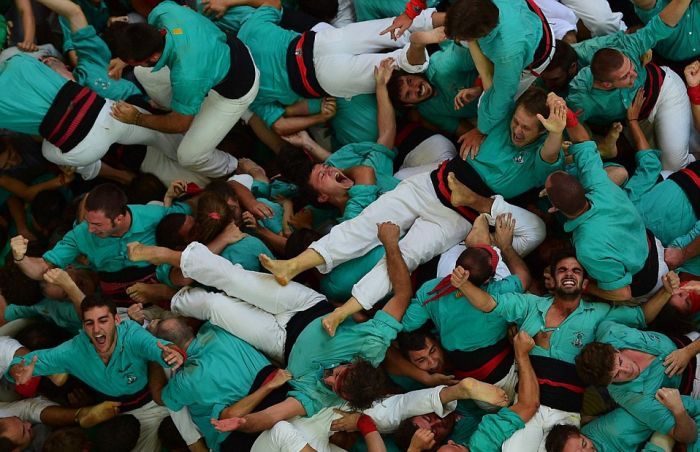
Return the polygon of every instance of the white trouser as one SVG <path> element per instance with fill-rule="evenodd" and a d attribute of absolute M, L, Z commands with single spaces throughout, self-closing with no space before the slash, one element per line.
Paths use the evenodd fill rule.
<path fill-rule="evenodd" d="M 562 39 L 568 32 L 572 31 L 576 34 L 578 19 L 574 11 L 556 0 L 533 0 L 541 10 L 548 22 L 556 39 Z"/>
<path fill-rule="evenodd" d="M 155 175 L 167 188 L 175 180 L 183 180 L 194 183 L 201 187 L 207 186 L 211 179 L 205 176 L 200 173 L 189 170 L 180 165 L 177 159 L 177 149 L 173 148 L 166 150 L 158 149 L 149 145 L 147 148 L 145 156 L 140 166 L 140 171 L 144 173 L 150 173 Z"/>
<path fill-rule="evenodd" d="M 653 296 L 663 285 L 662 278 L 669 270 L 668 266 L 665 261 L 664 254 L 664 248 L 662 244 L 658 238 L 655 238 L 655 245 L 657 254 L 658 264 L 658 269 L 656 283 L 654 287 L 647 293 L 643 295 L 634 298 L 634 301 L 641 302 L 645 302 Z"/>
<path fill-rule="evenodd" d="M 311 244 L 310 248 L 319 253 L 326 262 L 318 268 L 323 273 L 328 273 L 336 266 L 355 258 L 364 255 L 379 244 L 377 237 L 377 223 L 390 221 L 398 225 L 403 236 L 399 243 L 403 257 L 410 271 L 435 256 L 445 251 L 463 239 L 472 226 L 469 222 L 453 210 L 445 206 L 438 200 L 429 173 L 423 173 L 404 180 L 393 190 L 383 195 L 363 210 L 361 214 L 332 228 L 329 234 Z M 512 213 L 516 221 L 513 245 L 518 254 L 525 254 L 539 244 L 545 237 L 545 224 L 534 214 L 505 202 L 498 194 L 494 199 L 490 214 L 494 218 L 503 213 Z M 353 288 L 352 294 L 365 309 L 369 309 L 391 289 L 386 266 L 386 259 L 382 258 Z"/>
<path fill-rule="evenodd" d="M 696 367 L 692 390 L 690 396 L 694 399 L 700 399 L 700 360 L 698 356 L 696 356 Z M 694 341 L 700 337 L 700 333 L 696 331 L 685 334 L 686 338 L 687 337 L 692 341 Z"/>
<path fill-rule="evenodd" d="M 412 65 L 407 60 L 406 51 L 410 43 L 410 33 L 406 33 L 397 40 L 392 40 L 390 34 L 379 35 L 381 31 L 389 27 L 394 18 L 388 18 L 354 23 L 341 28 L 325 28 L 317 33 L 314 42 L 314 67 L 319 84 L 327 93 L 333 96 L 347 98 L 357 95 L 375 92 L 374 68 L 383 60 L 390 57 L 394 58 L 399 68 L 411 73 L 423 72 L 427 69 L 428 55 L 426 50 L 426 62 L 421 65 Z M 408 31 L 431 30 L 434 7 L 423 11 L 413 22 Z M 385 49 L 397 49 L 384 54 Z"/>
<path fill-rule="evenodd" d="M 291 282 L 285 286 L 279 285 L 271 274 L 248 271 L 224 258 L 212 253 L 202 244 L 193 241 L 182 253 L 181 268 L 183 275 L 205 285 L 222 290 L 225 294 L 209 292 L 201 288 L 186 287 L 177 292 L 171 302 L 171 309 L 175 312 L 187 316 L 209 321 L 251 344 L 279 363 L 284 362 L 284 350 L 286 339 L 286 325 L 296 313 L 308 309 L 326 298 L 322 295 L 299 283 Z"/>
<path fill-rule="evenodd" d="M 667 170 L 677 171 L 693 161 L 694 159 L 689 153 L 690 132 L 692 128 L 692 116 L 690 104 L 686 91 L 686 87 L 682 79 L 671 69 L 665 66 L 663 68 L 666 74 L 656 103 L 649 116 L 648 120 L 653 124 L 656 143 L 661 152 L 662 167 Z"/>
<path fill-rule="evenodd" d="M 607 0 L 561 0 L 561 2 L 575 12 L 578 17 L 591 32 L 592 37 L 608 35 L 627 28 L 622 19 L 622 13 L 612 11 Z"/>
<path fill-rule="evenodd" d="M 342 450 L 328 443 L 331 422 L 340 416 L 332 410 L 336 408 L 348 410 L 347 403 L 337 407 L 331 407 L 325 408 L 315 415 L 309 418 L 296 418 L 282 426 L 262 433 L 256 441 L 251 452 L 267 452 L 280 451 L 297 452 L 307 443 L 319 452 Z M 402 421 L 411 417 L 435 412 L 439 417 L 444 417 L 451 413 L 458 406 L 456 401 L 443 405 L 440 400 L 440 392 L 446 386 L 439 386 L 432 388 L 424 389 L 391 396 L 379 402 L 375 402 L 373 406 L 363 412 L 373 419 L 380 433 L 393 433 Z"/>
<path fill-rule="evenodd" d="M 101 166 L 100 159 L 105 155 L 112 144 L 117 143 L 126 145 L 137 144 L 149 145 L 161 149 L 176 148 L 182 139 L 182 134 L 167 134 L 135 125 L 123 123 L 112 117 L 111 110 L 114 103 L 112 100 L 106 100 L 105 104 L 99 114 L 93 126 L 84 139 L 69 151 L 65 153 L 45 139 L 42 145 L 42 154 L 49 161 L 58 165 L 77 167 L 77 171 L 86 180 L 95 178 L 99 173 Z"/>
<path fill-rule="evenodd" d="M 502 452 L 545 452 L 545 444 L 546 438 L 549 432 L 555 425 L 564 424 L 580 426 L 580 413 L 567 412 L 541 405 L 531 420 L 526 423 L 524 428 L 517 431 L 506 441 L 502 445 Z"/>
<path fill-rule="evenodd" d="M 438 167 L 442 161 L 451 159 L 457 155 L 457 151 L 453 143 L 448 139 L 442 135 L 436 134 L 424 140 L 417 146 L 407 154 L 399 170 L 394 175 L 395 178 L 402 180 L 414 175 L 426 172 L 430 172 Z"/>
<path fill-rule="evenodd" d="M 237 168 L 237 159 L 229 154 L 216 148 L 239 119 L 256 97 L 259 87 L 259 71 L 255 67 L 255 80 L 252 88 L 243 97 L 236 99 L 229 99 L 222 96 L 214 90 L 209 91 L 177 150 L 178 160 L 182 166 L 208 177 L 221 177 L 232 173 Z M 156 72 L 151 72 L 151 68 L 141 67 L 134 67 L 134 74 L 151 98 L 165 108 L 169 109 L 172 98 L 170 75 L 169 68 L 163 68 Z"/>
<path fill-rule="evenodd" d="M 509 405 L 514 401 L 516 394 L 516 389 L 518 382 L 518 372 L 514 363 L 509 370 L 508 374 L 498 381 L 493 384 L 495 386 L 502 389 L 508 395 Z M 498 412 L 502 407 L 485 402 L 474 400 L 475 404 L 485 411 L 492 412 Z"/>
<path fill-rule="evenodd" d="M 160 450 L 161 445 L 158 436 L 158 429 L 162 420 L 166 418 L 169 414 L 168 410 L 164 407 L 158 405 L 154 400 L 145 405 L 136 409 L 123 413 L 132 415 L 140 422 L 140 434 L 136 446 L 133 450 L 148 452 L 156 452 Z"/>

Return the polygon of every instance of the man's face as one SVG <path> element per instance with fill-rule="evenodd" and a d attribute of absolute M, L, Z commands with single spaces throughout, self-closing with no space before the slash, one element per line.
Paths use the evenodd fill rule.
<path fill-rule="evenodd" d="M 425 338 L 425 346 L 423 349 L 415 351 L 409 351 L 408 356 L 411 362 L 420 369 L 430 373 L 442 373 L 444 370 L 444 352 L 441 346 L 434 340 L 430 338 Z"/>
<path fill-rule="evenodd" d="M 631 381 L 638 377 L 640 373 L 640 369 L 637 363 L 618 351 L 617 351 L 614 356 L 613 368 L 611 372 L 612 380 L 613 383 L 622 383 Z"/>
<path fill-rule="evenodd" d="M 343 364 L 331 369 L 326 369 L 324 372 L 323 382 L 333 391 L 337 394 L 343 397 L 342 392 L 342 386 L 345 378 L 348 372 L 352 366 L 352 364 Z"/>
<path fill-rule="evenodd" d="M 195 219 L 190 215 L 186 215 L 185 220 L 182 225 L 178 231 L 178 235 L 182 238 L 183 241 L 189 243 L 194 240 L 194 231 Z"/>
<path fill-rule="evenodd" d="M 408 105 L 417 104 L 430 98 L 433 94 L 433 88 L 427 80 L 423 77 L 415 75 L 403 75 L 398 77 L 399 91 L 399 99 L 400 103 Z"/>
<path fill-rule="evenodd" d="M 40 61 L 47 66 L 66 79 L 74 81 L 75 79 L 72 73 L 68 68 L 66 64 L 57 58 L 53 56 L 45 56 L 41 58 L 40 57 Z"/>
<path fill-rule="evenodd" d="M 117 234 L 119 225 L 124 218 L 123 214 L 118 215 L 115 219 L 111 219 L 106 216 L 103 211 L 100 210 L 96 211 L 87 211 L 85 217 L 85 218 L 88 223 L 88 229 L 90 233 L 102 238 L 111 236 Z"/>
<path fill-rule="evenodd" d="M 20 420 L 18 417 L 8 417 L 0 420 L 5 430 L 2 436 L 10 440 L 14 443 L 18 445 L 18 450 L 25 450 L 31 444 L 32 438 L 32 426 L 30 422 Z"/>
<path fill-rule="evenodd" d="M 511 139 L 514 145 L 518 147 L 523 147 L 535 141 L 542 132 L 539 121 L 535 115 L 532 115 L 521 106 L 520 105 L 514 112 L 511 122 Z"/>
<path fill-rule="evenodd" d="M 560 67 L 554 68 L 549 68 L 542 73 L 540 77 L 545 84 L 548 90 L 553 91 L 557 91 L 566 87 L 571 79 L 571 76 L 568 71 Z"/>
<path fill-rule="evenodd" d="M 448 443 L 442 446 L 438 449 L 438 452 L 468 452 L 469 450 L 468 448 L 449 439 Z"/>
<path fill-rule="evenodd" d="M 555 267 L 555 273 L 553 276 L 555 283 L 555 292 L 557 296 L 568 299 L 576 299 L 583 291 L 588 281 L 584 278 L 584 269 L 575 257 L 569 257 L 559 261 Z"/>
<path fill-rule="evenodd" d="M 312 169 L 309 179 L 309 184 L 313 190 L 318 192 L 318 202 L 325 202 L 332 197 L 341 196 L 347 192 L 354 184 L 352 180 L 345 176 L 343 172 L 337 168 L 326 165 L 316 164 Z"/>
<path fill-rule="evenodd" d="M 116 340 L 116 332 L 117 316 L 112 314 L 107 306 L 100 306 L 87 310 L 83 316 L 83 327 L 85 331 L 98 353 L 108 353 L 113 347 Z"/>
<path fill-rule="evenodd" d="M 582 434 L 570 436 L 564 446 L 563 452 L 596 452 L 597 450 L 592 441 Z"/>
<path fill-rule="evenodd" d="M 679 313 L 687 315 L 691 313 L 692 305 L 689 293 L 685 291 L 679 291 L 673 294 L 669 299 L 668 304 L 675 308 Z"/>
<path fill-rule="evenodd" d="M 419 416 L 412 417 L 413 424 L 419 428 L 424 428 L 433 432 L 436 444 L 443 444 L 454 428 L 455 418 L 454 412 L 441 419 L 436 413 L 429 413 Z"/>
<path fill-rule="evenodd" d="M 615 88 L 629 88 L 633 86 L 636 80 L 638 75 L 632 62 L 627 56 L 623 56 L 624 61 L 620 68 L 610 73 L 611 82 L 611 86 Z"/>

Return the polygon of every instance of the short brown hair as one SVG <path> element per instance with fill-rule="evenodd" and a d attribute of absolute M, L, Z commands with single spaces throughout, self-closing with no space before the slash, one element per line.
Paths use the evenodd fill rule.
<path fill-rule="evenodd" d="M 579 355 L 575 358 L 576 369 L 579 376 L 584 383 L 589 385 L 606 386 L 612 382 L 612 378 L 611 373 L 613 369 L 616 350 L 612 345 L 599 342 L 592 342 L 585 346 Z"/>
<path fill-rule="evenodd" d="M 539 114 L 546 118 L 549 114 L 549 108 L 547 105 L 547 99 L 548 93 L 540 87 L 532 86 L 523 93 L 518 99 L 515 104 L 515 110 L 519 107 L 523 107 L 525 111 L 531 115 L 535 116 Z M 544 127 L 541 122 L 536 121 L 541 131 Z"/>
<path fill-rule="evenodd" d="M 369 361 L 361 358 L 356 358 L 347 372 L 341 389 L 344 399 L 348 401 L 352 407 L 359 410 L 363 410 L 371 407 L 372 403 L 387 394 L 387 381 L 386 374 L 383 368 L 374 367 Z"/>
<path fill-rule="evenodd" d="M 595 81 L 604 82 L 614 82 L 610 74 L 621 67 L 624 62 L 624 55 L 618 50 L 607 48 L 599 50 L 595 53 L 591 62 L 591 72 Z"/>
<path fill-rule="evenodd" d="M 569 438 L 580 436 L 581 432 L 577 427 L 567 424 L 558 424 L 552 428 L 547 437 L 545 444 L 545 448 L 547 452 L 562 452 Z"/>
<path fill-rule="evenodd" d="M 450 39 L 469 40 L 481 38 L 487 35 L 498 25 L 499 19 L 499 8 L 490 0 L 459 0 L 447 10 L 445 26 L 445 33 Z"/>
<path fill-rule="evenodd" d="M 550 174 L 549 179 L 550 185 L 547 190 L 547 195 L 552 205 L 566 215 L 572 216 L 580 212 L 585 208 L 586 204 L 585 190 L 579 181 L 573 176 L 563 171 L 557 171 Z"/>

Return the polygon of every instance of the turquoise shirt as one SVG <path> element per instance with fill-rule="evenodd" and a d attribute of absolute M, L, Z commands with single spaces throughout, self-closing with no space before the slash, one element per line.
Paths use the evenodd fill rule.
<path fill-rule="evenodd" d="M 255 8 L 250 6 L 233 6 L 228 8 L 225 14 L 220 18 L 216 18 L 216 15 L 209 16 L 205 16 L 213 22 L 217 26 L 225 32 L 234 34 L 238 32 L 243 24 L 255 10 Z M 197 0 L 197 11 L 203 15 L 204 4 L 201 0 Z"/>
<path fill-rule="evenodd" d="M 493 83 L 492 87 L 483 94 L 479 102 L 478 113 L 478 129 L 485 134 L 490 134 L 493 128 L 507 120 L 508 113 L 512 108 L 518 88 L 522 71 L 533 62 L 534 55 L 542 37 L 543 32 L 541 22 L 538 16 L 530 10 L 525 1 L 515 2 L 511 0 L 492 0 L 499 10 L 499 17 L 497 26 L 486 36 L 477 40 L 485 56 L 494 64 Z"/>
<path fill-rule="evenodd" d="M 579 119 L 598 124 L 607 124 L 625 118 L 627 109 L 631 104 L 639 88 L 644 86 L 646 79 L 646 71 L 642 63 L 641 58 L 655 43 L 671 34 L 673 29 L 664 23 L 660 18 L 656 18 L 640 30 L 632 34 L 618 35 L 600 42 L 604 46 L 598 47 L 591 46 L 575 48 L 579 58 L 589 60 L 598 49 L 609 46 L 620 51 L 628 57 L 634 65 L 637 77 L 632 87 L 628 88 L 616 88 L 609 90 L 598 89 L 593 86 L 594 80 L 590 67 L 583 68 L 570 83 L 567 105 L 574 111 L 580 112 Z"/>
<path fill-rule="evenodd" d="M 373 268 L 385 254 L 384 247 L 380 245 L 374 248 L 368 253 L 362 256 L 343 263 L 333 269 L 330 273 L 323 275 L 320 284 L 320 291 L 330 300 L 345 303 L 352 295 L 352 287 Z"/>
<path fill-rule="evenodd" d="M 156 6 L 148 16 L 148 23 L 155 27 L 166 30 L 164 51 L 152 71 L 157 71 L 165 66 L 169 66 L 172 89 L 171 109 L 184 115 L 197 115 L 203 101 L 210 89 L 220 83 L 228 74 L 230 67 L 230 50 L 226 42 L 226 35 L 209 20 L 188 8 L 171 1 L 164 1 Z"/>
<path fill-rule="evenodd" d="M 84 221 L 73 228 L 50 250 L 43 254 L 43 258 L 48 262 L 62 268 L 70 264 L 81 254 L 86 255 L 92 267 L 98 272 L 115 272 L 128 267 L 146 267 L 151 264 L 147 262 L 134 262 L 129 259 L 127 253 L 127 244 L 136 241 L 146 245 L 156 245 L 155 234 L 156 227 L 162 218 L 170 212 L 166 207 L 155 205 L 128 205 L 131 215 L 131 225 L 128 231 L 121 237 L 100 237 L 88 231 L 88 222 Z"/>
<path fill-rule="evenodd" d="M 633 275 L 643 268 L 648 252 L 646 233 L 643 221 L 625 192 L 608 178 L 594 142 L 588 141 L 572 145 L 568 152 L 573 155 L 578 171 L 578 177 L 586 192 L 586 197 L 590 204 L 590 208 L 575 219 L 568 219 L 564 225 L 565 231 L 572 233 L 572 241 L 576 250 L 577 258 L 592 279 L 596 280 L 600 288 L 606 290 L 614 290 L 630 285 Z"/>
<path fill-rule="evenodd" d="M 357 166 L 368 166 L 374 169 L 376 180 L 376 184 L 382 194 L 392 190 L 398 185 L 399 180 L 393 177 L 393 161 L 396 156 L 396 152 L 382 145 L 375 142 L 365 142 L 363 143 L 354 143 L 345 146 L 333 153 L 325 162 L 327 165 L 338 168 L 345 169 Z"/>
<path fill-rule="evenodd" d="M 218 433 L 211 424 L 210 419 L 218 419 L 222 410 L 247 396 L 258 373 L 271 363 L 261 353 L 249 344 L 224 330 L 207 322 L 200 329 L 196 337 L 187 348 L 187 360 L 180 371 L 174 374 L 162 391 L 162 399 L 168 409 L 175 411 L 187 407 L 195 423 L 204 436 L 208 447 L 219 451 L 219 445 L 230 433 Z"/>
<path fill-rule="evenodd" d="M 144 389 L 148 382 L 148 362 L 155 362 L 164 367 L 169 367 L 161 358 L 161 351 L 157 344 L 159 340 L 136 323 L 130 320 L 123 320 L 116 327 L 116 344 L 112 355 L 107 365 L 101 360 L 84 329 L 75 337 L 54 348 L 35 351 L 21 357 L 14 357 L 12 365 L 19 363 L 24 358 L 28 363 L 35 355 L 38 357 L 33 374 L 38 377 L 62 373 L 69 373 L 108 397 L 121 397 L 135 394 Z M 5 375 L 10 379 L 9 372 Z M 161 340 L 163 344 L 169 343 Z"/>
<path fill-rule="evenodd" d="M 494 344 L 505 337 L 508 323 L 502 317 L 483 312 L 473 307 L 471 303 L 458 291 L 454 291 L 449 294 L 428 302 L 435 295 L 431 292 L 443 278 L 437 278 L 423 284 L 412 301 L 403 318 L 402 323 L 406 331 L 413 331 L 423 326 L 428 320 L 432 320 L 438 332 L 442 346 L 447 350 L 471 351 Z M 515 292 L 522 293 L 523 289 L 520 279 L 512 275 L 504 279 L 490 282 L 483 290 L 492 295 Z M 465 324 L 470 326 L 468 331 L 464 329 Z"/>
<path fill-rule="evenodd" d="M 676 238 L 670 245 L 671 247 L 682 248 L 687 246 L 699 236 L 700 236 L 700 221 L 699 219 L 688 233 Z M 690 273 L 697 276 L 700 275 L 700 256 L 697 256 L 683 263 L 676 271 Z"/>
<path fill-rule="evenodd" d="M 258 94 L 250 109 L 256 113 L 269 127 L 284 114 L 284 106 L 293 104 L 301 99 L 292 89 L 289 81 L 286 61 L 287 49 L 292 40 L 299 36 L 299 33 L 284 29 L 279 26 L 282 14 L 281 10 L 272 7 L 262 6 L 255 11 L 242 26 L 237 37 L 247 45 L 260 72 L 260 86 Z"/>
<path fill-rule="evenodd" d="M 582 299 L 578 307 L 556 328 L 546 328 L 546 315 L 553 302 L 553 297 L 541 297 L 530 294 L 510 294 L 494 295 L 497 305 L 491 314 L 503 317 L 506 321 L 515 323 L 532 337 L 541 332 L 551 332 L 549 349 L 536 345 L 529 354 L 552 358 L 573 364 L 576 357 L 587 344 L 596 340 L 596 331 L 603 320 L 611 320 L 636 327 L 646 327 L 642 310 L 638 307 L 611 306 L 605 303 L 591 302 Z"/>
<path fill-rule="evenodd" d="M 22 318 L 40 317 L 48 320 L 60 327 L 69 331 L 74 334 L 78 334 L 82 327 L 82 322 L 74 306 L 71 302 L 44 298 L 34 305 L 28 306 L 24 306 L 11 304 L 6 307 L 4 316 L 6 321 L 10 321 Z"/>
<path fill-rule="evenodd" d="M 564 155 L 562 150 L 554 163 L 546 163 L 541 156 L 541 151 L 547 135 L 542 134 L 532 143 L 523 147 L 517 147 L 512 143 L 510 121 L 504 121 L 493 128 L 482 144 L 476 158 L 468 160 L 465 164 L 469 164 L 474 168 L 491 190 L 507 199 L 520 195 L 531 189 L 543 186 L 547 176 L 553 172 L 564 168 Z"/>
<path fill-rule="evenodd" d="M 93 0 L 73 0 L 73 2 L 79 5 L 89 25 L 101 33 L 107 28 L 108 20 L 110 16 L 109 9 L 106 3 L 101 0 L 96 4 Z M 73 50 L 77 50 L 77 46 L 74 41 L 69 21 L 61 15 L 58 20 L 63 36 L 63 52 L 65 53 Z"/>
<path fill-rule="evenodd" d="M 324 370 L 336 367 L 342 364 L 349 363 L 358 356 L 368 361 L 374 366 L 378 366 L 384 359 L 388 348 L 402 328 L 401 323 L 383 311 L 378 311 L 370 321 L 358 324 L 349 319 L 339 326 L 334 337 L 330 337 L 321 326 L 321 318 L 315 319 L 302 331 L 292 348 L 288 361 L 288 369 L 294 378 L 289 382 L 294 389 L 288 395 L 300 401 L 306 412 L 306 416 L 311 417 L 324 407 L 333 406 L 341 403 L 342 399 L 322 382 Z"/>
<path fill-rule="evenodd" d="M 87 26 L 71 34 L 73 45 L 78 57 L 78 64 L 73 71 L 76 82 L 91 89 L 104 98 L 115 100 L 124 100 L 135 95 L 144 95 L 134 83 L 125 79 L 115 80 L 109 77 L 107 70 L 111 57 L 111 52 L 104 41 L 96 35 L 95 29 L 91 26 Z"/>
<path fill-rule="evenodd" d="M 657 356 L 634 380 L 622 383 L 613 383 L 608 386 L 608 390 L 613 400 L 635 417 L 653 430 L 668 434 L 675 424 L 674 419 L 666 407 L 656 400 L 655 395 L 657 390 L 663 387 L 672 388 L 679 388 L 682 377 L 681 373 L 671 378 L 666 374 L 663 362 L 667 355 L 677 349 L 676 345 L 666 336 L 659 333 L 642 331 L 612 322 L 602 322 L 596 335 L 596 341 L 607 343 L 619 350 L 628 349 L 635 350 Z"/>
<path fill-rule="evenodd" d="M 355 14 L 358 22 L 362 21 L 387 18 L 397 16 L 404 12 L 406 3 L 404 0 L 355 0 L 354 2 Z M 440 2 L 440 0 L 427 0 L 426 2 L 428 7 L 436 7 Z"/>
<path fill-rule="evenodd" d="M 659 41 L 656 45 L 654 49 L 660 55 L 669 60 L 676 61 L 682 61 L 696 58 L 700 53 L 700 4 L 696 1 L 692 1 L 682 18 L 669 36 Z M 669 0 L 656 0 L 654 7 L 648 10 L 644 10 L 640 8 L 635 4 L 635 11 L 638 16 L 644 23 L 648 23 L 662 11 L 670 2 Z"/>
<path fill-rule="evenodd" d="M 475 66 L 468 49 L 451 41 L 446 41 L 441 44 L 441 49 L 430 56 L 430 62 L 425 74 L 436 93 L 433 97 L 417 105 L 418 111 L 424 119 L 443 130 L 452 133 L 456 133 L 462 119 L 477 117 L 478 100 L 473 101 L 458 110 L 454 110 L 454 98 L 459 90 L 472 87 L 478 75 Z"/>
<path fill-rule="evenodd" d="M 8 129 L 17 132 L 32 135 L 39 135 L 39 127 L 60 89 L 66 84 L 67 80 L 33 57 L 21 53 L 0 64 L 0 92 L 4 93 L 0 98 L 0 128 Z M 7 95 L 7 93 L 15 93 L 15 95 Z"/>
<path fill-rule="evenodd" d="M 377 119 L 378 108 L 375 94 L 361 94 L 352 97 L 351 99 L 340 98 L 336 98 L 336 114 L 330 121 L 332 146 L 334 150 L 346 145 L 354 143 L 369 142 L 376 142 L 379 134 L 378 132 Z"/>
<path fill-rule="evenodd" d="M 508 408 L 502 408 L 497 413 L 485 415 L 482 419 L 477 430 L 473 435 L 469 441 L 469 448 L 470 452 L 499 452 L 503 443 L 508 439 L 517 431 L 525 427 L 525 424 L 519 415 Z"/>

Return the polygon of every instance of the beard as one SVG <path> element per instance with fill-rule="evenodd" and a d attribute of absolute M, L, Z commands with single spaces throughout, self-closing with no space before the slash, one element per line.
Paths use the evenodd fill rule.
<path fill-rule="evenodd" d="M 556 297 L 565 301 L 573 301 L 578 299 L 581 295 L 584 290 L 580 287 L 575 287 L 570 289 L 566 289 L 560 286 L 555 288 L 555 293 Z"/>

